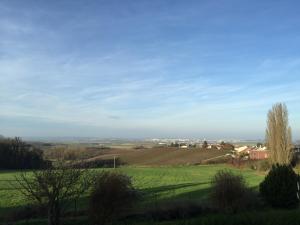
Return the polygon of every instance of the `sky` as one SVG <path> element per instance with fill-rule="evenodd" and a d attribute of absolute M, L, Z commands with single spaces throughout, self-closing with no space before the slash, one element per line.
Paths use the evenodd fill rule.
<path fill-rule="evenodd" d="M 161 0 L 76 0 L 37 1 L 33 0 L 0 0 L 0 134 L 7 136 L 36 137 L 52 137 L 65 136 L 111 138 L 161 138 L 254 139 L 264 138 L 267 111 L 277 102 L 285 102 L 289 110 L 289 117 L 294 139 L 300 139 L 300 1 L 220 0 L 195 1 Z"/>

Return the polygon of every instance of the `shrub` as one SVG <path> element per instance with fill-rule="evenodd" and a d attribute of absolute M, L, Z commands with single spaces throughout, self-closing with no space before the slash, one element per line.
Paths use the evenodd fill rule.
<path fill-rule="evenodd" d="M 299 164 L 300 160 L 298 159 L 300 159 L 298 154 L 296 152 L 295 155 L 294 153 L 292 157 L 291 164 L 292 166 L 297 168 Z"/>
<path fill-rule="evenodd" d="M 212 182 L 212 189 L 211 194 L 212 204 L 220 210 L 227 212 L 235 212 L 244 209 L 254 207 L 257 205 L 258 201 L 255 194 L 252 190 L 247 187 L 245 180 L 242 176 L 233 174 L 231 171 L 221 170 L 213 177 Z"/>
<path fill-rule="evenodd" d="M 47 216 L 47 209 L 45 205 L 33 205 L 29 204 L 31 205 L 27 205 L 24 207 L 19 208 L 7 214 L 7 220 L 9 221 L 13 221 L 26 220 L 34 218 L 38 218 L 42 216 L 45 217 Z"/>
<path fill-rule="evenodd" d="M 270 170 L 271 169 L 271 165 L 269 161 L 267 160 L 251 160 L 249 161 L 248 161 L 246 165 L 251 169 L 265 172 L 266 171 Z"/>
<path fill-rule="evenodd" d="M 114 159 L 105 159 L 87 160 L 83 161 L 74 163 L 71 163 L 71 165 L 77 168 L 113 168 L 114 166 L 118 167 L 125 164 L 118 158 L 116 158 L 114 162 Z"/>
<path fill-rule="evenodd" d="M 200 202 L 197 202 L 189 200 L 174 200 L 155 205 L 154 207 L 146 210 L 143 216 L 148 220 L 153 221 L 174 220 L 185 219 L 189 219 L 189 218 L 213 212 L 208 206 Z"/>
<path fill-rule="evenodd" d="M 225 164 L 230 162 L 231 161 L 231 157 L 225 156 L 224 157 L 220 157 L 212 159 L 202 161 L 203 164 Z"/>
<path fill-rule="evenodd" d="M 260 192 L 265 201 L 274 207 L 281 208 L 294 208 L 298 206 L 299 202 L 297 195 L 298 190 L 297 189 L 297 184 L 298 178 L 297 174 L 293 171 L 292 167 L 288 165 L 277 165 L 272 165 L 272 168 L 264 180 L 259 186 Z"/>
<path fill-rule="evenodd" d="M 94 185 L 91 192 L 89 210 L 91 219 L 93 223 L 99 225 L 110 224 L 114 222 L 124 211 L 124 209 L 128 209 L 133 204 L 137 197 L 137 193 L 132 185 L 131 180 L 128 176 L 122 174 L 111 172 L 104 172 L 96 176 Z"/>
<path fill-rule="evenodd" d="M 226 143 L 222 142 L 221 145 L 221 149 L 224 150 L 234 150 L 234 145 L 230 144 L 231 143 Z"/>
<path fill-rule="evenodd" d="M 259 161 L 258 162 L 258 170 L 261 171 L 267 171 L 271 169 L 271 165 L 269 161 L 270 160 L 261 160 Z"/>

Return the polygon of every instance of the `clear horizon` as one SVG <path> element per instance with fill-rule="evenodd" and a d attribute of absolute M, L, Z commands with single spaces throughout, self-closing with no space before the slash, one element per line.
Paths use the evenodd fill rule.
<path fill-rule="evenodd" d="M 0 134 L 5 136 L 72 137 L 126 138 L 173 137 L 204 138 L 209 139 L 264 139 L 267 113 L 274 103 L 283 102 L 287 104 L 294 140 L 300 139 L 300 77 L 300 2 L 296 1 L 168 1 L 128 1 L 32 1 L 1 0 L 0 5 Z"/>

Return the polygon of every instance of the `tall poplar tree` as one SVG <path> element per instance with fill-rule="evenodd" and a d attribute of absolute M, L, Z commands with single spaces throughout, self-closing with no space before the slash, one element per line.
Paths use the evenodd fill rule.
<path fill-rule="evenodd" d="M 268 112 L 267 120 L 266 139 L 267 148 L 270 150 L 270 159 L 272 164 L 290 164 L 293 154 L 292 149 L 293 151 L 292 139 L 291 128 L 288 121 L 288 111 L 286 105 L 283 103 L 278 103 L 273 105 L 272 109 Z"/>

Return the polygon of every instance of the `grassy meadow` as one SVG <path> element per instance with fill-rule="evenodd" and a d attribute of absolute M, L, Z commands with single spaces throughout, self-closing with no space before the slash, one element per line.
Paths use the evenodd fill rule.
<path fill-rule="evenodd" d="M 212 177 L 218 170 L 225 169 L 231 170 L 238 174 L 242 174 L 246 179 L 250 187 L 256 188 L 265 176 L 249 169 L 242 169 L 242 170 L 228 166 L 228 165 L 217 164 L 215 165 L 183 166 L 165 167 L 122 167 L 115 170 L 126 174 L 132 177 L 134 186 L 144 194 L 143 202 L 141 202 L 142 206 L 146 206 L 153 203 L 160 203 L 165 201 L 182 200 L 200 201 L 204 200 L 208 197 L 210 186 L 210 181 Z M 23 198 L 19 191 L 16 183 L 12 181 L 19 172 L 17 171 L 0 171 L 0 219 L 10 212 L 17 208 L 21 208 L 27 204 L 27 200 Z M 87 204 L 86 199 L 82 199 L 80 203 L 80 208 L 86 208 Z"/>

